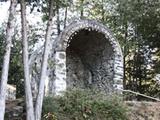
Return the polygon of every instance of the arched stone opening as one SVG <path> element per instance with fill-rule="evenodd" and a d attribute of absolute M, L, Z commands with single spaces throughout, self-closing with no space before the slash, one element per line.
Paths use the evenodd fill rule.
<path fill-rule="evenodd" d="M 114 52 L 112 46 L 109 41 L 105 36 L 105 34 L 99 32 L 91 28 L 85 28 L 87 29 L 82 29 L 73 33 L 69 38 L 69 44 L 66 50 L 66 65 L 67 73 L 66 75 L 67 87 L 72 88 L 76 87 L 77 88 L 86 88 L 99 89 L 106 92 L 111 92 L 113 89 L 113 70 L 114 66 L 113 62 L 114 58 Z"/>
<path fill-rule="evenodd" d="M 55 92 L 58 93 L 68 88 L 78 87 L 79 88 L 87 88 L 87 87 L 100 90 L 106 93 L 111 92 L 118 88 L 123 88 L 123 57 L 121 49 L 119 44 L 108 28 L 101 24 L 95 21 L 89 20 L 78 20 L 80 21 L 75 21 L 65 28 L 56 41 L 57 46 L 55 52 L 55 71 L 54 69 L 55 76 L 55 80 L 54 84 Z"/>

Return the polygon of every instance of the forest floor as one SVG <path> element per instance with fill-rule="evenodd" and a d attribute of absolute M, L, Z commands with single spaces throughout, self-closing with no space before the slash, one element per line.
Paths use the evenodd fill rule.
<path fill-rule="evenodd" d="M 137 101 L 125 101 L 125 103 L 127 106 L 128 110 L 128 114 L 129 120 L 160 120 L 160 102 L 155 102 L 139 101 L 141 102 Z M 25 110 L 24 108 L 25 104 L 23 99 L 17 99 L 13 101 L 7 101 L 6 106 L 6 113 L 8 114 L 9 118 L 8 120 L 10 120 L 10 118 L 12 118 L 11 120 L 24 120 L 25 118 Z"/>
<path fill-rule="evenodd" d="M 129 120 L 160 120 L 160 102 L 154 102 L 140 101 L 141 102 L 135 101 L 126 101 L 127 107 L 128 105 L 129 112 L 128 117 L 129 115 Z"/>

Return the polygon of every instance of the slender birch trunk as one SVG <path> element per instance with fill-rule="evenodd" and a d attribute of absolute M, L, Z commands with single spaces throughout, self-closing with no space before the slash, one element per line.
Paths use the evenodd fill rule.
<path fill-rule="evenodd" d="M 33 120 L 35 119 L 34 114 L 33 101 L 31 89 L 29 69 L 28 51 L 28 47 L 27 34 L 27 28 L 26 13 L 26 7 L 25 0 L 21 0 L 20 2 L 21 6 L 21 16 L 22 32 L 22 42 L 23 56 L 24 72 L 25 88 L 25 93 L 26 109 L 27 114 L 26 119 L 29 120 Z"/>
<path fill-rule="evenodd" d="M 123 76 L 123 88 L 126 89 L 126 60 L 127 48 L 126 47 L 128 34 L 128 26 L 126 21 L 125 23 L 124 29 L 125 31 L 124 44 L 123 53 L 124 51 L 123 62 L 123 69 L 124 67 Z"/>
<path fill-rule="evenodd" d="M 36 120 L 40 120 L 41 118 L 42 106 L 44 94 L 45 80 L 47 75 L 46 74 L 47 71 L 48 57 L 50 49 L 50 43 L 51 35 L 52 31 L 51 31 L 53 15 L 53 0 L 50 0 L 49 3 L 50 3 L 49 6 L 50 4 L 49 13 L 49 19 L 47 25 L 46 33 L 45 38 L 45 43 L 43 57 L 41 70 L 40 81 L 39 85 L 39 89 L 36 102 L 35 111 L 35 118 Z"/>
<path fill-rule="evenodd" d="M 7 83 L 8 79 L 8 75 L 9 67 L 10 57 L 12 42 L 12 37 L 14 33 L 15 20 L 16 8 L 17 4 L 17 0 L 11 0 L 9 12 L 9 16 L 8 21 L 6 32 L 6 45 L 3 61 L 3 65 L 1 77 L 0 86 L 0 120 L 4 120 L 5 109 L 5 105 L 6 91 Z"/>
<path fill-rule="evenodd" d="M 80 13 L 80 19 L 83 19 L 84 17 L 84 10 L 83 3 L 84 5 L 84 0 L 81 0 L 81 4 L 80 2 L 81 6 Z"/>
<path fill-rule="evenodd" d="M 60 20 L 59 16 L 60 18 L 59 13 L 59 6 L 57 2 L 56 7 L 57 19 L 57 34 L 59 35 L 61 31 L 60 30 Z"/>
<path fill-rule="evenodd" d="M 64 30 L 66 28 L 67 16 L 68 11 L 68 7 L 66 6 L 65 10 L 65 14 L 64 23 Z"/>

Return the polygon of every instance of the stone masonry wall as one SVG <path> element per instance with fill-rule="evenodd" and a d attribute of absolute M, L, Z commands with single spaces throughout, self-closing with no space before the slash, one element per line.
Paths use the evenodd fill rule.
<path fill-rule="evenodd" d="M 49 59 L 48 73 L 48 77 L 46 81 L 45 91 L 46 91 L 45 95 L 51 95 L 58 94 L 62 91 L 64 91 L 69 88 L 89 88 L 96 89 L 102 91 L 106 93 L 116 91 L 119 89 L 123 89 L 123 57 L 121 49 L 119 44 L 108 28 L 103 25 L 102 24 L 92 20 L 78 20 L 73 22 L 62 31 L 58 38 L 54 40 Z M 31 62 L 32 80 L 33 86 L 36 94 L 36 88 L 34 84 L 38 84 L 38 80 L 39 76 L 38 76 L 41 65 L 38 61 L 41 61 L 41 56 L 36 58 L 35 56 L 39 56 L 40 53 L 43 53 L 43 49 L 38 51 L 32 58 L 30 64 Z"/>
<path fill-rule="evenodd" d="M 56 41 L 57 45 L 57 47 L 55 51 L 55 56 L 57 53 L 56 51 L 61 52 L 66 52 L 66 56 L 63 61 L 67 61 L 62 65 L 66 66 L 66 80 L 65 77 L 58 77 L 65 73 L 62 67 L 56 68 L 54 72 L 59 74 L 55 74 L 55 81 L 63 81 L 63 83 L 61 82 L 57 82 L 55 86 L 53 87 L 58 88 L 58 86 L 63 86 L 59 84 L 64 84 L 65 88 L 62 89 L 64 90 L 70 88 L 76 87 L 83 88 L 89 87 L 90 88 L 95 88 L 108 93 L 114 91 L 118 89 L 123 89 L 123 57 L 121 49 L 119 44 L 112 34 L 109 30 L 109 29 L 104 26 L 101 24 L 95 21 L 89 20 L 77 20 L 79 21 L 75 21 L 68 26 L 60 35 L 57 39 Z M 61 71 L 63 71 L 63 72 L 57 72 L 56 70 Z"/>
<path fill-rule="evenodd" d="M 11 85 L 7 84 L 7 91 L 6 96 L 6 100 L 15 100 L 16 98 L 16 87 L 13 85 Z"/>

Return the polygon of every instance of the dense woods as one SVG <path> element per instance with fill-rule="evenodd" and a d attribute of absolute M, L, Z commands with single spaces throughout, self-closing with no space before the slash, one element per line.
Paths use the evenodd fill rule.
<path fill-rule="evenodd" d="M 123 51 L 124 69 L 124 76 L 123 83 L 124 89 L 129 90 L 157 98 L 160 98 L 160 27 L 160 0 L 25 0 L 18 1 L 14 0 L 10 0 L 10 4 L 9 15 L 7 24 L 3 23 L 0 27 L 0 73 L 1 77 L 0 82 L 0 120 L 3 120 L 5 107 L 5 101 L 6 87 L 7 83 L 12 84 L 17 86 L 17 98 L 26 96 L 27 116 L 27 120 L 40 120 L 41 118 L 42 107 L 44 91 L 44 84 L 47 74 L 47 64 L 52 65 L 46 61 L 48 61 L 50 45 L 66 26 L 74 19 L 93 19 L 102 23 L 110 28 L 119 42 Z M 35 45 L 41 42 L 44 43 L 44 50 L 42 54 L 41 68 L 38 72 L 35 68 L 30 71 L 29 64 L 30 59 L 36 48 Z M 39 84 L 37 97 L 34 109 L 31 87 L 32 87 L 30 74 L 34 72 L 39 74 Z M 35 11 L 42 14 L 42 23 L 37 23 L 36 25 L 32 25 L 27 21 L 26 8 L 30 11 L 29 14 L 33 14 Z M 125 95 L 125 100 L 149 100 L 141 96 L 130 94 Z M 16 12 L 20 12 L 16 8 L 20 4 L 21 13 L 21 23 L 18 23 L 22 30 L 21 30 L 16 26 L 15 21 L 17 16 Z M 5 2 L 8 0 L 1 0 L 1 2 Z M 43 27 L 39 25 L 43 23 Z M 39 31 L 43 33 L 42 35 Z"/>

